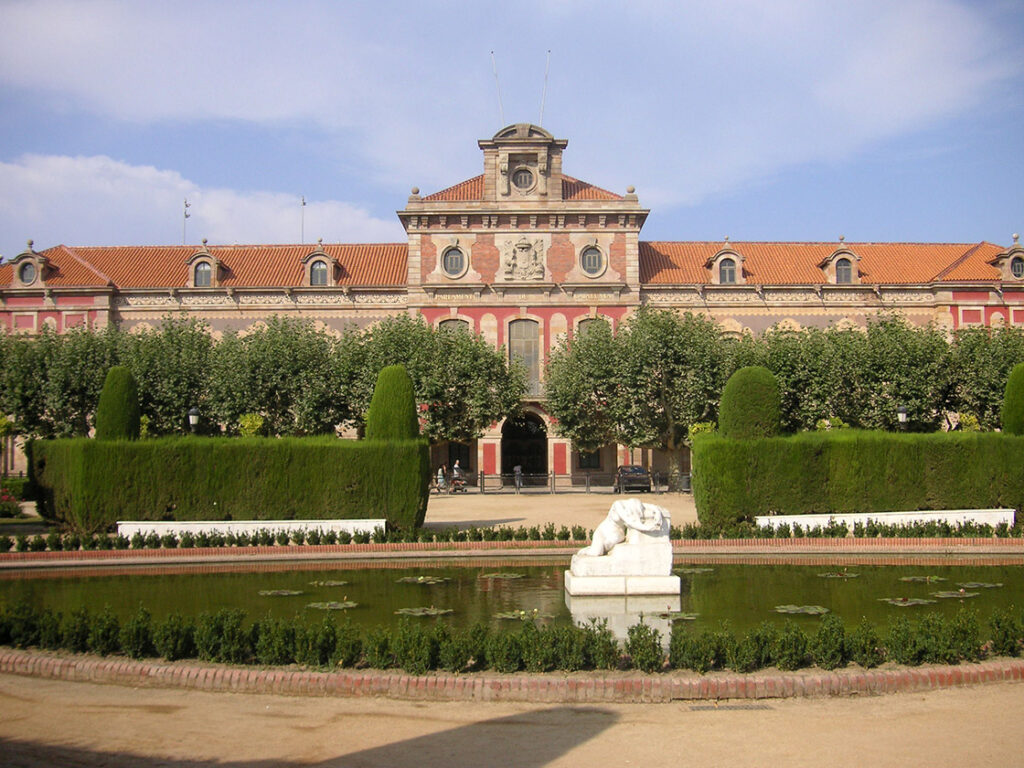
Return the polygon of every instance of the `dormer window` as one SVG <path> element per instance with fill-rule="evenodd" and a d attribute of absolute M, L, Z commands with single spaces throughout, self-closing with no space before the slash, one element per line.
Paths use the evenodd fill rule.
<path fill-rule="evenodd" d="M 328 283 L 328 268 L 325 260 L 315 260 L 310 267 L 310 286 L 326 286 Z"/>
<path fill-rule="evenodd" d="M 27 262 L 22 264 L 18 271 L 18 278 L 23 285 L 30 285 L 35 282 L 37 272 L 35 264 L 31 262 Z"/>
<path fill-rule="evenodd" d="M 1019 279 L 1024 278 L 1024 257 L 1017 256 L 1010 260 L 1010 272 L 1013 277 Z"/>
<path fill-rule="evenodd" d="M 512 182 L 515 187 L 522 191 L 527 191 L 533 186 L 534 180 L 534 176 L 532 171 L 526 168 L 520 168 L 515 170 L 512 176 Z"/>
<path fill-rule="evenodd" d="M 212 282 L 212 270 L 211 265 L 207 262 L 201 262 L 196 264 L 194 269 L 193 282 L 194 287 L 210 287 Z"/>
<path fill-rule="evenodd" d="M 730 258 L 724 258 L 719 264 L 719 284 L 736 284 L 736 264 L 734 260 Z"/>
<path fill-rule="evenodd" d="M 841 258 L 836 261 L 835 266 L 836 284 L 852 284 L 853 278 L 852 264 L 849 258 Z"/>

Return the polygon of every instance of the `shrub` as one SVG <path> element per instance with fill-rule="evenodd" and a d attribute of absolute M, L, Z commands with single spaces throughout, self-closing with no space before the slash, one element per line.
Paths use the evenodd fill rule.
<path fill-rule="evenodd" d="M 712 631 L 704 630 L 697 634 L 691 633 L 684 622 L 673 623 L 670 637 L 669 656 L 670 667 L 677 669 L 688 669 L 703 674 L 718 666 L 720 659 L 718 638 Z"/>
<path fill-rule="evenodd" d="M 45 551 L 46 547 L 46 541 L 43 536 L 38 534 L 28 539 L 28 551 L 37 552 Z"/>
<path fill-rule="evenodd" d="M 791 620 L 786 620 L 778 636 L 777 647 L 775 655 L 776 664 L 780 670 L 789 671 L 800 669 L 806 666 L 809 658 L 809 642 L 805 632 Z"/>
<path fill-rule="evenodd" d="M 850 660 L 864 668 L 869 669 L 877 666 L 885 660 L 884 651 L 876 627 L 865 618 L 852 630 L 846 635 L 846 655 Z"/>
<path fill-rule="evenodd" d="M 74 610 L 64 618 L 61 630 L 62 638 L 62 646 L 68 650 L 76 652 L 86 652 L 89 647 L 89 635 L 91 624 L 91 617 L 87 608 L 81 607 Z"/>
<path fill-rule="evenodd" d="M 295 660 L 300 664 L 313 667 L 325 667 L 332 663 L 337 643 L 337 632 L 335 622 L 329 617 L 325 616 L 319 624 L 307 627 L 300 625 L 296 628 L 295 645 Z"/>
<path fill-rule="evenodd" d="M 120 644 L 126 655 L 135 659 L 151 657 L 157 654 L 153 639 L 153 628 L 151 614 L 141 604 L 135 615 L 128 620 L 121 629 Z"/>
<path fill-rule="evenodd" d="M 621 660 L 621 654 L 618 642 L 608 625 L 606 619 L 599 621 L 592 619 L 589 623 L 582 626 L 586 663 L 587 668 L 600 669 L 614 669 L 618 667 Z"/>
<path fill-rule="evenodd" d="M 974 610 L 961 607 L 953 617 L 945 622 L 945 632 L 943 636 L 946 643 L 948 663 L 954 664 L 959 661 L 978 662 L 982 656 L 980 629 L 977 614 Z"/>
<path fill-rule="evenodd" d="M 18 648 L 25 648 L 39 643 L 39 637 L 38 614 L 34 607 L 25 599 L 15 604 L 12 608 L 4 610 L 2 620 L 5 625 L 4 629 L 0 636 L 6 638 L 6 642 Z"/>
<path fill-rule="evenodd" d="M 1004 396 L 1001 418 L 1003 432 L 1014 435 L 1024 435 L 1024 361 L 1014 366 L 1009 375 Z"/>
<path fill-rule="evenodd" d="M 848 661 L 846 653 L 845 630 L 842 620 L 836 614 L 828 614 L 823 616 L 816 632 L 811 641 L 809 650 L 814 663 L 822 669 L 830 670 L 840 668 L 846 665 Z"/>
<path fill-rule="evenodd" d="M 255 638 L 254 649 L 256 659 L 262 664 L 282 666 L 293 663 L 296 659 L 296 622 L 289 620 L 274 618 L 269 615 L 254 626 L 252 634 Z"/>
<path fill-rule="evenodd" d="M 195 641 L 195 634 L 196 628 L 193 620 L 178 613 L 173 613 L 155 626 L 153 634 L 154 644 L 157 653 L 163 658 L 169 661 L 195 657 L 197 653 Z"/>
<path fill-rule="evenodd" d="M 770 666 L 775 662 L 775 652 L 778 641 L 778 631 L 774 625 L 769 622 L 765 621 L 745 634 L 731 649 L 728 665 L 735 671 L 744 673 Z"/>
<path fill-rule="evenodd" d="M 196 624 L 194 636 L 197 653 L 200 660 L 233 663 L 245 663 L 252 655 L 251 638 L 249 633 L 245 632 L 242 625 L 246 614 L 240 609 L 222 609 L 212 614 L 205 612 L 200 615 Z"/>
<path fill-rule="evenodd" d="M 239 419 L 239 435 L 245 437 L 255 437 L 264 434 L 265 420 L 263 416 L 257 413 L 248 413 L 242 415 Z"/>
<path fill-rule="evenodd" d="M 992 654 L 999 656 L 1017 657 L 1021 650 L 1021 642 L 1024 637 L 1024 627 L 1019 616 L 1012 607 L 994 611 L 989 620 L 989 625 L 991 630 Z"/>
<path fill-rule="evenodd" d="M 62 550 L 62 536 L 57 532 L 52 530 L 46 537 L 47 550 L 52 551 L 58 551 Z"/>
<path fill-rule="evenodd" d="M 523 666 L 527 672 L 547 672 L 556 668 L 557 658 L 557 652 L 553 640 L 553 636 L 547 628 L 537 626 L 533 620 L 526 620 L 522 624 L 519 634 L 519 643 Z"/>
<path fill-rule="evenodd" d="M 719 429 L 723 437 L 738 439 L 750 439 L 776 436 L 779 432 L 781 405 L 778 384 L 773 374 L 766 368 L 759 366 L 751 366 L 739 369 L 731 375 L 723 390 L 719 412 Z"/>
<path fill-rule="evenodd" d="M 367 440 L 403 441 L 419 437 L 419 423 L 412 381 L 403 365 L 392 365 L 382 369 L 378 375 L 370 405 L 367 412 L 365 434 Z"/>
<path fill-rule="evenodd" d="M 363 640 L 360 632 L 346 616 L 342 623 L 336 626 L 336 643 L 330 658 L 330 664 L 345 667 L 353 667 L 359 662 L 363 654 Z"/>
<path fill-rule="evenodd" d="M 395 665 L 411 674 L 420 675 L 436 668 L 438 659 L 438 640 L 434 631 L 426 628 L 420 623 L 414 623 L 404 616 L 396 628 L 392 640 L 392 649 L 395 660 Z"/>
<path fill-rule="evenodd" d="M 649 673 L 661 670 L 664 665 L 665 658 L 661 642 L 661 633 L 649 625 L 644 623 L 641 616 L 641 622 L 628 627 L 625 649 L 633 666 L 641 671 Z"/>
<path fill-rule="evenodd" d="M 391 638 L 390 633 L 385 627 L 377 626 L 367 631 L 364 636 L 363 643 L 364 658 L 368 667 L 375 669 L 388 669 L 394 666 L 394 656 L 391 649 Z"/>
<path fill-rule="evenodd" d="M 906 665 L 916 665 L 921 663 L 917 639 L 910 621 L 904 617 L 898 616 L 890 622 L 887 633 L 885 643 L 887 659 L 896 663 Z"/>
<path fill-rule="evenodd" d="M 104 610 L 93 618 L 87 637 L 87 647 L 90 652 L 103 656 L 112 654 L 121 650 L 120 641 L 120 625 L 118 619 L 112 612 L 109 606 L 105 606 Z"/>
<path fill-rule="evenodd" d="M 520 635 L 512 632 L 501 632 L 488 635 L 486 643 L 485 654 L 488 667 L 500 673 L 513 673 L 519 671 L 522 667 L 522 654 L 520 642 Z"/>
<path fill-rule="evenodd" d="M 95 436 L 97 440 L 138 440 L 140 433 L 140 411 L 137 385 L 129 369 L 124 366 L 113 366 L 108 371 L 96 409 L 95 420 Z"/>
<path fill-rule="evenodd" d="M 15 541 L 5 534 L 0 536 L 0 552 L 9 552 L 14 545 Z"/>
<path fill-rule="evenodd" d="M 41 649 L 48 650 L 55 650 L 63 647 L 62 614 L 58 611 L 43 609 L 39 615 L 38 621 L 39 637 L 38 644 Z"/>

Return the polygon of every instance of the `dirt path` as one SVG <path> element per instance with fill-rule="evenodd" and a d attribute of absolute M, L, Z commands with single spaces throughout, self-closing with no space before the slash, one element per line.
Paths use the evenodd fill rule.
<path fill-rule="evenodd" d="M 585 766 L 870 766 L 1024 766 L 1024 735 L 1018 725 L 1024 715 L 1024 686 L 1007 684 L 878 697 L 707 704 L 564 706 L 516 704 L 429 703 L 366 699 L 310 698 L 144 689 L 0 676 L 0 764 L 7 766 L 247 766 L 400 767 L 433 768 L 519 766 L 526 768 Z"/>

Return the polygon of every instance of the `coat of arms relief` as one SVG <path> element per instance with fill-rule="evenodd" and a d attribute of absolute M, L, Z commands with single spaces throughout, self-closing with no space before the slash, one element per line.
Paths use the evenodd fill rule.
<path fill-rule="evenodd" d="M 504 246 L 502 257 L 502 271 L 506 280 L 543 280 L 545 276 L 545 265 L 543 253 L 543 241 L 539 239 L 532 241 L 525 237 L 521 237 L 516 241 L 507 241 Z"/>

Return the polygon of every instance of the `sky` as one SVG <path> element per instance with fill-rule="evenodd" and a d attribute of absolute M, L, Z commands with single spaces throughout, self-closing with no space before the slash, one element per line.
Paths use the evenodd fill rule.
<path fill-rule="evenodd" d="M 483 172 L 478 141 L 515 122 L 535 122 L 569 143 L 562 160 L 565 173 L 621 194 L 631 184 L 651 214 L 640 236 L 645 240 L 730 240 L 992 242 L 1007 245 L 1024 226 L 1024 9 L 1021 0 L 718 0 L 601 2 L 597 0 L 272 2 L 0 1 L 0 256 L 13 259 L 31 237 L 36 247 L 196 243 L 400 242 L 406 239 L 396 216 L 414 185 L 425 195 Z"/>

